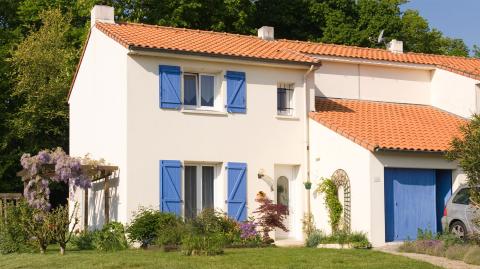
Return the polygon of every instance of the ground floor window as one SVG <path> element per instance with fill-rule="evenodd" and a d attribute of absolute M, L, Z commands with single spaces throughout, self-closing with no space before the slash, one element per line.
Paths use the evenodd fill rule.
<path fill-rule="evenodd" d="M 204 209 L 209 208 L 214 208 L 214 190 L 215 168 L 213 165 L 193 165 L 185 165 L 184 184 L 185 217 L 186 218 L 193 218 Z"/>

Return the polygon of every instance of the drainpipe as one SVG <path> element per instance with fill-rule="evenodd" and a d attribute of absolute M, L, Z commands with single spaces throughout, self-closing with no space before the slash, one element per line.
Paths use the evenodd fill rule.
<path fill-rule="evenodd" d="M 311 183 L 310 176 L 310 160 L 309 137 L 309 122 L 310 102 L 311 97 L 310 94 L 310 90 L 307 85 L 307 81 L 309 74 L 313 71 L 318 69 L 318 65 L 311 65 L 310 69 L 304 74 L 305 92 L 305 97 L 306 95 L 305 102 L 306 106 L 305 121 L 305 136 L 306 158 L 306 172 L 307 176 L 306 181 L 307 182 Z M 311 214 L 311 191 L 309 188 L 307 191 L 307 214 Z"/>

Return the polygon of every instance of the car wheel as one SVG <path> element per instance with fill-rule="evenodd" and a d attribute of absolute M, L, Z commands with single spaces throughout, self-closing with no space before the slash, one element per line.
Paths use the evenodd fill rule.
<path fill-rule="evenodd" d="M 461 239 L 463 239 L 467 234 L 467 232 L 466 227 L 464 223 L 460 221 L 454 221 L 450 226 L 450 233 Z"/>

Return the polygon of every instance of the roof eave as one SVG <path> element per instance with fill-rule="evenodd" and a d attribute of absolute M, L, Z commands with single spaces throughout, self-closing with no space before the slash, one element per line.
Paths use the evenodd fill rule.
<path fill-rule="evenodd" d="M 445 150 L 436 150 L 416 149 L 411 149 L 393 148 L 389 148 L 377 146 L 373 149 L 373 152 L 393 153 L 421 153 L 428 154 L 443 155 L 447 153 L 447 151 Z"/>
<path fill-rule="evenodd" d="M 129 45 L 127 48 L 131 51 L 136 52 L 145 52 L 164 53 L 181 55 L 190 56 L 197 56 L 214 58 L 232 60 L 243 60 L 262 63 L 289 65 L 304 66 L 308 68 L 313 65 L 317 66 L 321 66 L 321 61 L 305 61 L 283 60 L 265 58 L 261 58 L 244 56 L 229 55 L 201 52 L 194 52 L 188 51 L 158 48 L 145 47 L 133 45 Z"/>

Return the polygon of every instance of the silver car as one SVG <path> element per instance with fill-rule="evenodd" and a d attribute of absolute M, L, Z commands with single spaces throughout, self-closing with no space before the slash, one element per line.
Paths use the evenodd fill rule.
<path fill-rule="evenodd" d="M 445 207 L 444 212 L 442 219 L 442 226 L 445 230 L 447 229 L 453 234 L 460 238 L 463 238 L 467 235 L 473 233 L 480 233 L 480 227 L 474 223 L 476 218 L 480 217 L 480 211 L 474 207 L 470 203 L 470 187 L 463 185 L 458 188 L 453 194 L 447 203 Z"/>

